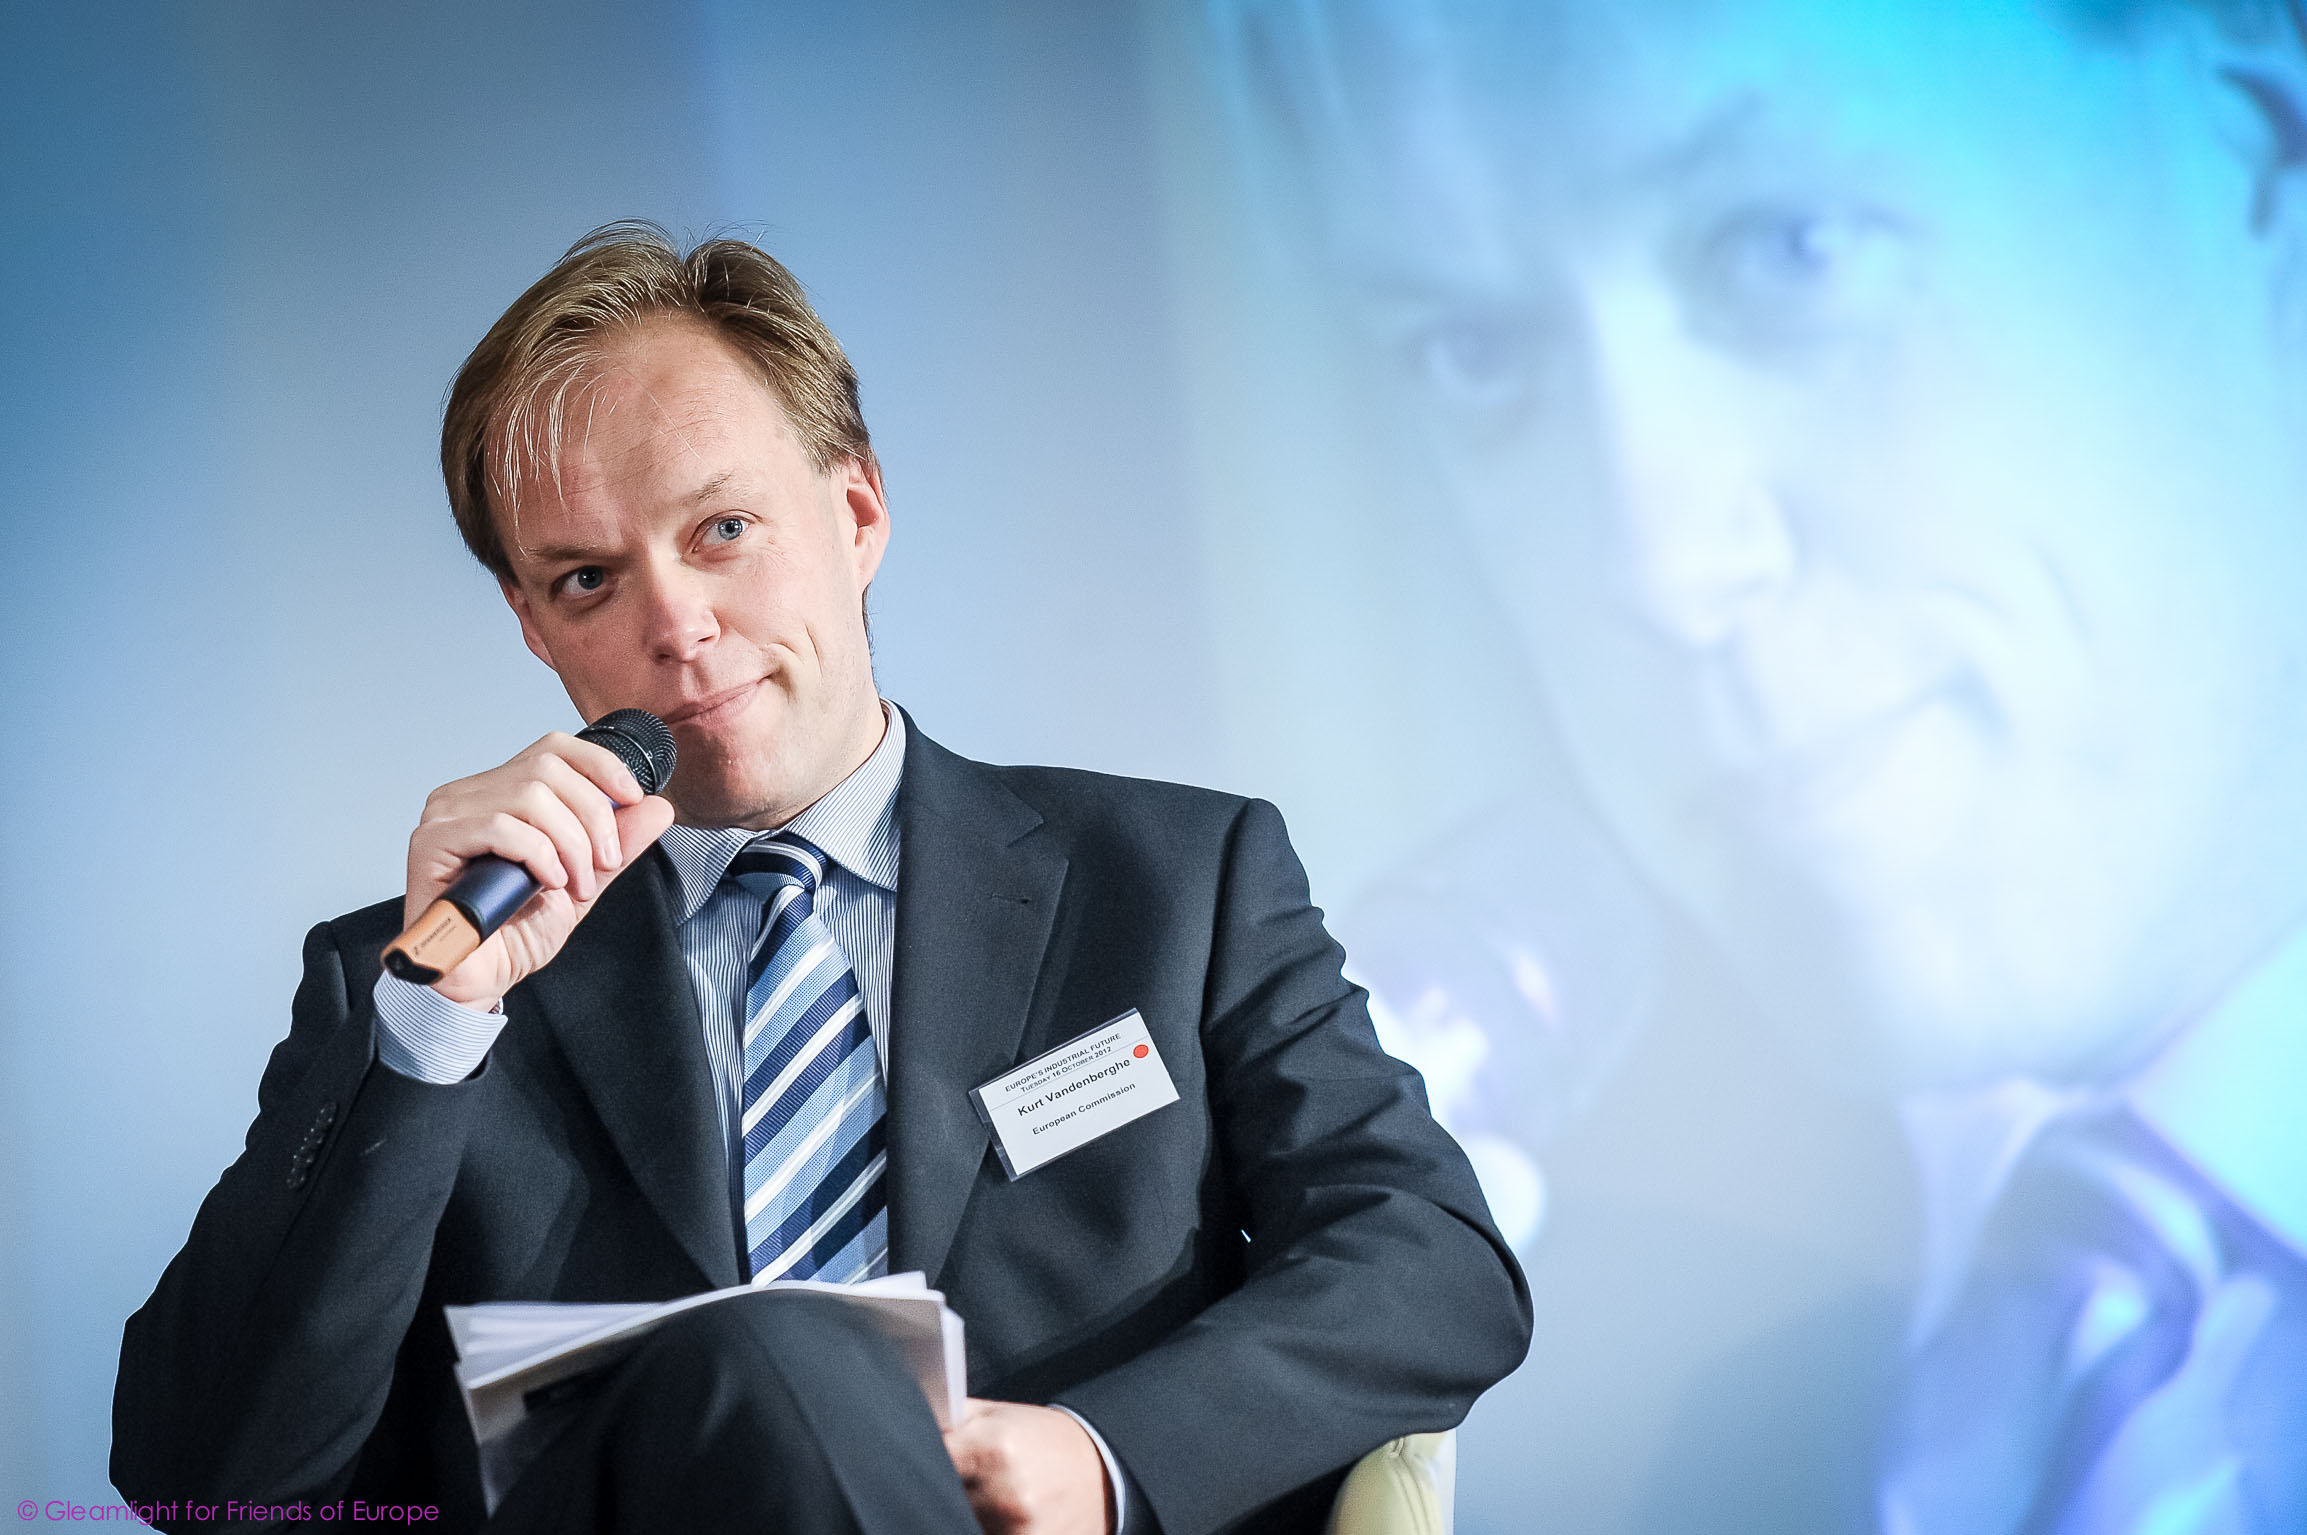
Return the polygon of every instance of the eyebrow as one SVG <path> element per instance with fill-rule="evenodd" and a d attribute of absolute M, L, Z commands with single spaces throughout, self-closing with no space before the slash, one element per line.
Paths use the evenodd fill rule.
<path fill-rule="evenodd" d="M 1629 161 L 1617 174 L 1630 183 L 1653 191 L 1670 188 L 1678 191 L 1717 173 L 1749 153 L 1769 123 L 1772 105 L 1760 92 L 1749 90 L 1737 93 L 1704 113 L 1679 137 Z M 1500 311 L 1525 307 L 1538 298 L 1513 277 L 1483 271 L 1479 264 L 1453 260 L 1435 264 L 1420 246 L 1421 254 L 1407 259 L 1394 252 L 1347 262 L 1349 276 L 1367 301 L 1418 306 L 1442 301 L 1461 306 L 1471 294 L 1477 302 Z"/>
<path fill-rule="evenodd" d="M 599 560 L 605 553 L 604 546 L 583 543 L 540 545 L 522 543 L 517 546 L 525 556 L 541 564 L 558 564 L 568 562 L 590 562 Z"/>
<path fill-rule="evenodd" d="M 595 562 L 606 556 L 606 547 L 598 544 L 578 543 L 533 545 L 524 543 L 519 546 L 522 553 L 542 564 L 580 563 Z M 684 498 L 683 505 L 695 505 L 715 497 L 728 487 L 734 478 L 734 471 L 724 471 L 707 481 Z"/>
<path fill-rule="evenodd" d="M 1634 178 L 1656 184 L 1680 184 L 1702 177 L 1749 148 L 1768 114 L 1767 103 L 1755 92 L 1745 92 L 1712 111 L 1677 142 L 1646 158 L 1635 167 Z"/>

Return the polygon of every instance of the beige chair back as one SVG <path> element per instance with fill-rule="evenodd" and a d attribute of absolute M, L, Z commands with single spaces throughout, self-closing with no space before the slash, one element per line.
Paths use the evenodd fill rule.
<path fill-rule="evenodd" d="M 1350 1471 L 1337 1496 L 1327 1528 L 1327 1535 L 1451 1535 L 1454 1521 L 1455 1430 L 1401 1437 L 1368 1454 Z"/>

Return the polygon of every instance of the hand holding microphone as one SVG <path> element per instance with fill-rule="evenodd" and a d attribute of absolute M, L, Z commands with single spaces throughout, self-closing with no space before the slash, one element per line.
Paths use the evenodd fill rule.
<path fill-rule="evenodd" d="M 384 966 L 402 979 L 431 985 L 456 1002 L 486 1007 L 553 958 L 604 888 L 671 825 L 674 810 L 658 793 L 671 776 L 676 752 L 669 728 L 645 710 L 624 709 L 605 716 L 577 735 L 551 733 L 501 767 L 443 786 L 431 795 L 410 842 L 404 933 L 383 951 Z"/>

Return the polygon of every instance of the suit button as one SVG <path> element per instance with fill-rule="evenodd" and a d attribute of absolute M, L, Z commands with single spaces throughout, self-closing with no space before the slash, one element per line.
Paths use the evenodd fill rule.
<path fill-rule="evenodd" d="M 336 1103 L 330 1100 L 319 1108 L 310 1127 L 291 1155 L 287 1186 L 292 1191 L 301 1189 L 307 1182 L 338 1111 Z"/>

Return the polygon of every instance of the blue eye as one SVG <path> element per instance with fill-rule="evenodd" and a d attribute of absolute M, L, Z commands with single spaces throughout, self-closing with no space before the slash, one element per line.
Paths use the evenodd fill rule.
<path fill-rule="evenodd" d="M 1404 363 L 1414 382 L 1439 410 L 1451 415 L 1496 420 L 1523 408 L 1536 381 L 1537 355 L 1527 331 L 1505 319 L 1477 316 L 1440 320 L 1415 331 L 1405 342 Z"/>
<path fill-rule="evenodd" d="M 1698 318 L 1704 327 L 1730 339 L 1767 344 L 1818 340 L 1875 318 L 1900 285 L 1907 248 L 1891 221 L 1874 214 L 1836 210 L 1758 207 L 1739 211 L 1721 221 L 1701 245 L 1692 277 Z"/>
<path fill-rule="evenodd" d="M 1798 288 L 1828 280 L 1839 262 L 1847 256 L 1852 237 L 1847 227 L 1832 219 L 1808 215 L 1750 215 L 1734 220 L 1719 238 L 1724 274 L 1750 288 Z"/>
<path fill-rule="evenodd" d="M 559 584 L 565 592 L 580 595 L 598 591 L 605 583 L 606 575 L 605 568 L 598 566 L 585 566 L 572 571 L 560 578 Z"/>
<path fill-rule="evenodd" d="M 719 542 L 733 542 L 742 536 L 745 530 L 746 524 L 743 518 L 732 516 L 718 519 L 711 525 L 710 536 Z"/>

